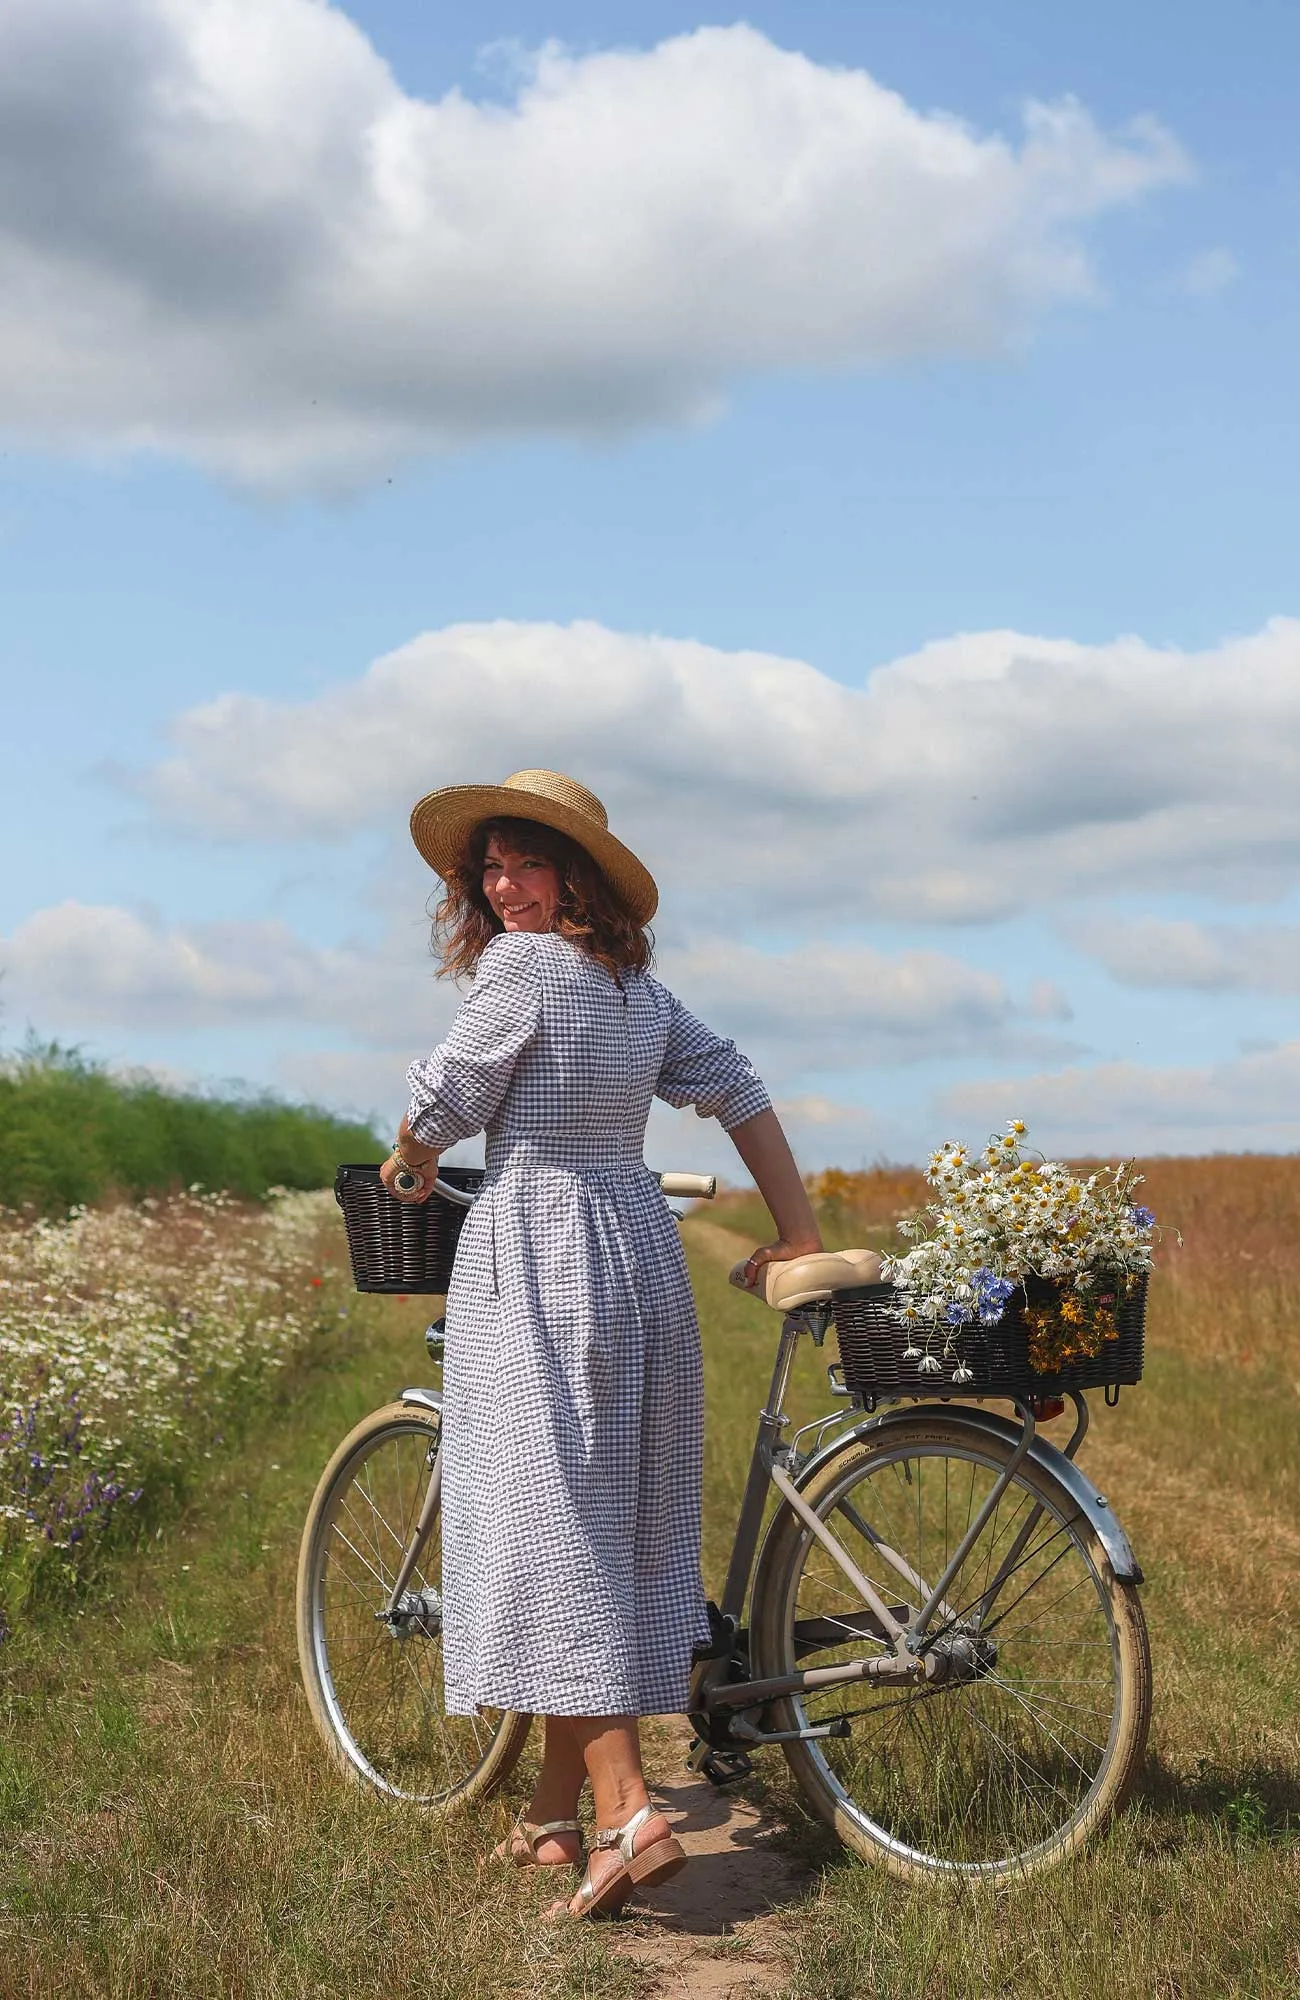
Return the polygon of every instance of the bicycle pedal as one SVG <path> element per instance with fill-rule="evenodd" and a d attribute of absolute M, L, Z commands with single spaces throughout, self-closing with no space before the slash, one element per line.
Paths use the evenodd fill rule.
<path fill-rule="evenodd" d="M 744 1750 L 722 1750 L 710 1747 L 699 1738 L 694 1738 L 686 1762 L 689 1769 L 704 1777 L 717 1789 L 738 1781 L 752 1774 L 752 1760 Z"/>

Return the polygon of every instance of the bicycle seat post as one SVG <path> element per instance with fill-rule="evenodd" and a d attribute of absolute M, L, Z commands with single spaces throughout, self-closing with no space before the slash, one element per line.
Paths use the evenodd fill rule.
<path fill-rule="evenodd" d="M 795 1308 L 784 1316 L 767 1402 L 761 1413 L 722 1598 L 722 1614 L 739 1624 L 754 1560 L 770 1482 L 770 1470 L 788 1419 L 783 1408 L 799 1336 L 805 1333 L 824 1335 L 828 1314 L 824 1306 Z"/>

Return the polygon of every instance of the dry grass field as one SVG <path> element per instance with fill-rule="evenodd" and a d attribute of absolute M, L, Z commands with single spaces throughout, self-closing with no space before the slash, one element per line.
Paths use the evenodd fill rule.
<path fill-rule="evenodd" d="M 279 1379 L 272 1402 L 138 1551 L 115 1558 L 79 1606 L 19 1630 L 1 1654 L 0 1996 L 118 2000 L 318 2000 L 340 1995 L 455 2000 L 476 1996 L 784 1995 L 784 2000 L 981 2000 L 985 1994 L 1131 2000 L 1281 2000 L 1300 1991 L 1300 1486 L 1300 1160 L 1246 1158 L 1152 1162 L 1145 1194 L 1166 1229 L 1153 1291 L 1149 1375 L 1111 1411 L 1097 1403 L 1083 1462 L 1110 1496 L 1142 1559 L 1158 1686 L 1149 1758 L 1137 1796 L 1109 1837 L 1079 1862 L 1030 1886 L 904 1888 L 843 1854 L 802 1811 L 773 1752 L 746 1787 L 748 1840 L 781 1907 L 760 1927 L 752 1899 L 724 1890 L 684 1941 L 653 1918 L 557 1933 L 537 1921 L 543 1885 L 484 1864 L 521 1792 L 455 1820 L 433 1822 L 343 1786 L 323 1761 L 297 1683 L 291 1592 L 298 1529 L 320 1464 L 349 1423 L 407 1380 L 425 1380 L 422 1303 L 354 1299 L 334 1275 L 319 1353 Z M 753 1203 L 733 1196 L 685 1225 L 706 1334 L 709 1409 L 705 1564 L 716 1584 L 772 1354 L 776 1318 L 726 1287 L 726 1262 L 761 1222 Z M 879 1243 L 920 1191 L 910 1175 L 866 1175 L 823 1189 L 828 1234 Z M 799 1412 L 826 1406 L 823 1357 L 806 1354 L 799 1369 Z"/>

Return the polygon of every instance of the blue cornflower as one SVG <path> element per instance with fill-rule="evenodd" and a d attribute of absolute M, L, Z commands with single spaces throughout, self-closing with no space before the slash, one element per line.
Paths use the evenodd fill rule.
<path fill-rule="evenodd" d="M 1132 1204 L 1130 1212 L 1134 1223 L 1140 1228 L 1151 1228 L 1155 1222 L 1155 1217 L 1153 1212 L 1150 1208 L 1140 1204 Z"/>
<path fill-rule="evenodd" d="M 969 1323 L 973 1316 L 972 1309 L 968 1305 L 958 1302 L 951 1302 L 946 1309 L 946 1317 L 948 1324 L 957 1327 Z"/>
<path fill-rule="evenodd" d="M 978 1303 L 980 1323 L 987 1326 L 997 1324 L 1002 1318 L 1006 1300 L 1010 1297 L 1015 1288 L 1012 1281 L 998 1276 L 989 1268 L 981 1267 L 972 1275 Z"/>

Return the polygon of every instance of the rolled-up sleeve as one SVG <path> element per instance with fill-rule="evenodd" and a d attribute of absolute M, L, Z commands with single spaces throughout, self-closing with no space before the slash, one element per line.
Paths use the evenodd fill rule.
<path fill-rule="evenodd" d="M 540 1011 L 540 972 L 535 944 L 527 934 L 503 934 L 491 940 L 480 961 L 474 981 L 444 1041 L 424 1060 L 413 1063 L 406 1074 L 411 1097 L 406 1120 L 415 1140 L 441 1151 L 485 1129 L 504 1098 L 520 1056 L 537 1031 Z"/>
<path fill-rule="evenodd" d="M 727 1132 L 771 1107 L 771 1099 L 757 1071 L 731 1040 L 717 1036 L 670 995 L 672 1009 L 666 1048 L 654 1094 L 677 1109 L 693 1104 L 700 1118 L 715 1117 Z"/>

